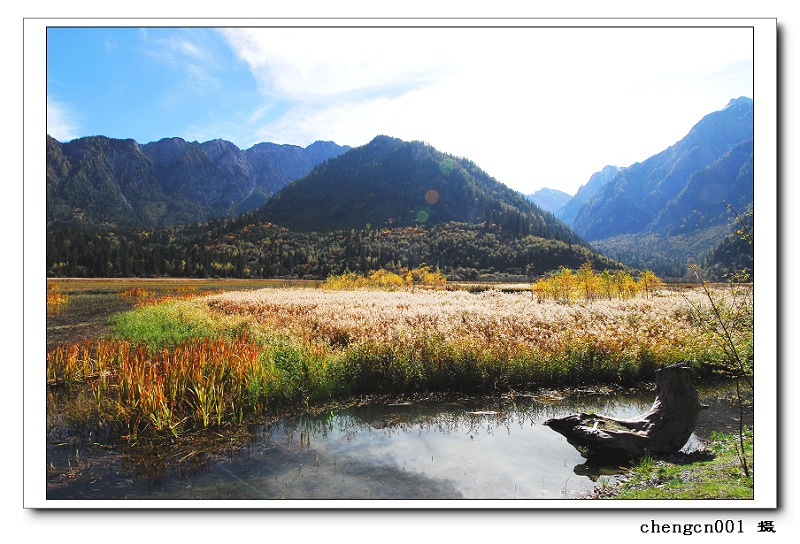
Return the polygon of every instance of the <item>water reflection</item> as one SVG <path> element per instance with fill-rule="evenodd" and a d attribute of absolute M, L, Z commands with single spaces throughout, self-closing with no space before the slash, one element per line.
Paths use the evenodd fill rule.
<path fill-rule="evenodd" d="M 655 395 L 652 391 L 621 393 L 596 391 L 571 393 L 540 392 L 509 397 L 400 399 L 356 405 L 316 414 L 306 414 L 256 426 L 235 435 L 205 435 L 159 447 L 140 445 L 128 451 L 113 451 L 55 436 L 48 439 L 48 499 L 287 499 L 569 499 L 584 495 L 599 483 L 614 478 L 618 467 L 591 467 L 561 435 L 542 425 L 545 420 L 580 411 L 600 413 L 621 418 L 635 417 L 650 408 Z M 701 390 L 702 401 L 711 408 L 701 414 L 701 422 L 686 449 L 698 449 L 713 430 L 735 429 L 737 412 L 731 394 L 715 389 Z"/>

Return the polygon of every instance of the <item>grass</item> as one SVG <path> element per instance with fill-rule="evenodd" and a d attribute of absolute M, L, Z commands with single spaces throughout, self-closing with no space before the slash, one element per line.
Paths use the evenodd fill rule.
<path fill-rule="evenodd" d="M 363 393 L 398 393 L 439 390 L 471 392 L 505 391 L 525 386 L 560 386 L 596 383 L 631 385 L 652 380 L 656 369 L 683 359 L 692 362 L 699 377 L 711 377 L 723 368 L 724 353 L 698 322 L 695 310 L 687 306 L 684 297 L 703 297 L 699 292 L 562 304 L 551 300 L 539 303 L 533 293 L 489 291 L 477 294 L 432 289 L 396 290 L 264 289 L 166 298 L 149 302 L 112 318 L 116 337 L 58 347 L 47 354 L 47 374 L 55 411 L 81 406 L 81 422 L 92 412 L 98 425 L 109 426 L 134 439 L 149 435 L 176 435 L 186 430 L 239 424 L 250 415 L 295 409 Z M 740 330 L 734 335 L 745 353 L 752 353 L 752 331 Z M 71 400 L 56 407 L 60 398 Z"/>
<path fill-rule="evenodd" d="M 211 319 L 200 312 L 198 307 L 187 301 L 182 300 L 157 303 L 147 303 L 133 311 L 123 313 L 112 316 L 111 323 L 118 336 L 153 347 L 165 345 L 175 345 L 194 338 L 217 336 L 219 329 Z"/>
<path fill-rule="evenodd" d="M 620 483 L 603 486 L 597 490 L 596 497 L 601 498 L 636 500 L 685 499 L 753 499 L 753 476 L 744 474 L 736 451 L 740 439 L 735 435 L 715 433 L 711 438 L 705 452 L 699 456 L 699 460 L 690 456 L 682 463 L 664 459 L 656 460 L 649 458 L 640 461 Z M 745 450 L 751 467 L 753 451 L 752 431 L 747 433 Z"/>

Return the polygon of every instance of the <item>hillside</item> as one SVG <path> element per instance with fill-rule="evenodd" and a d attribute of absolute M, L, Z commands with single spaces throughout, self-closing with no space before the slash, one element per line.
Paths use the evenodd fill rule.
<path fill-rule="evenodd" d="M 738 214 L 734 228 L 721 240 L 719 244 L 710 251 L 702 263 L 699 263 L 704 277 L 720 280 L 747 280 L 752 281 L 754 277 L 754 257 L 753 244 L 755 236 L 752 210 L 748 210 Z"/>
<path fill-rule="evenodd" d="M 439 269 L 451 279 L 524 279 L 558 270 L 562 266 L 575 269 L 590 260 L 597 269 L 617 269 L 619 265 L 583 246 L 534 236 L 516 236 L 495 226 L 459 223 L 377 229 L 372 227 L 324 232 L 296 232 L 271 223 L 254 221 L 253 214 L 246 214 L 234 219 L 203 224 L 163 228 L 158 230 L 120 229 L 113 231 L 75 227 L 48 229 L 46 235 L 47 277 L 122 277 L 271 278 L 275 277 L 319 279 L 346 271 L 365 273 L 382 268 L 396 270 L 427 265 Z"/>
<path fill-rule="evenodd" d="M 467 159 L 447 155 L 422 142 L 408 142 L 386 136 L 378 136 L 366 145 L 352 149 L 346 153 L 319 166 L 307 176 L 288 186 L 267 202 L 257 213 L 259 220 L 279 224 L 292 230 L 324 232 L 365 227 L 390 227 L 427 226 L 450 222 L 496 225 L 507 232 L 520 236 L 531 235 L 579 244 L 584 243 L 570 228 L 550 214 L 525 199 L 523 195 L 498 182 Z"/>
<path fill-rule="evenodd" d="M 619 172 L 619 167 L 609 165 L 605 167 L 600 171 L 592 175 L 587 183 L 581 186 L 574 196 L 567 201 L 560 209 L 554 212 L 557 217 L 566 223 L 571 225 L 574 221 L 582 206 L 587 202 Z"/>
<path fill-rule="evenodd" d="M 168 138 L 142 145 L 131 139 L 121 140 L 98 136 L 80 138 L 63 144 L 47 135 L 47 220 L 49 226 L 68 225 L 153 228 L 208 220 L 215 217 L 228 217 L 254 209 L 261 205 L 275 192 L 311 171 L 316 165 L 349 149 L 329 142 L 317 142 L 307 147 L 262 143 L 243 151 L 230 142 L 217 140 L 202 143 L 186 141 L 180 138 Z"/>
<path fill-rule="evenodd" d="M 741 211 L 753 205 L 753 100 L 743 97 L 731 101 L 724 109 L 707 115 L 696 124 L 685 137 L 672 146 L 642 162 L 621 169 L 581 205 L 570 224 L 577 232 L 599 250 L 632 266 L 654 268 L 658 272 L 669 275 L 683 275 L 687 260 L 700 261 L 730 230 L 734 218 L 726 207 L 726 203 Z"/>

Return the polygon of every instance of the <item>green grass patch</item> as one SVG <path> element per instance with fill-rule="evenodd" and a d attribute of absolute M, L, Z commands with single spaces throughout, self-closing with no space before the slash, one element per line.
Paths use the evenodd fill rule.
<path fill-rule="evenodd" d="M 631 471 L 627 479 L 602 491 L 604 498 L 635 500 L 685 499 L 690 500 L 715 499 L 741 499 L 750 500 L 754 498 L 753 473 L 746 477 L 736 450 L 740 439 L 735 435 L 714 433 L 711 438 L 705 455 L 695 455 L 702 458 L 685 464 L 668 460 L 647 458 L 640 461 Z M 745 437 L 745 451 L 749 466 L 752 467 L 753 455 L 753 442 L 752 431 L 748 431 Z"/>
<path fill-rule="evenodd" d="M 217 336 L 224 332 L 224 328 L 201 311 L 190 301 L 173 301 L 164 303 L 144 306 L 112 316 L 110 322 L 116 335 L 131 342 L 144 344 L 151 347 L 172 346 L 190 339 Z"/>

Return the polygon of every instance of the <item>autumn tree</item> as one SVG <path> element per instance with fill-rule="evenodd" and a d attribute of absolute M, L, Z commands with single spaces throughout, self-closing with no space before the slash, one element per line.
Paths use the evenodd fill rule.
<path fill-rule="evenodd" d="M 593 301 L 599 292 L 601 283 L 600 278 L 596 275 L 591 262 L 586 261 L 580 268 L 577 273 L 577 282 L 581 291 L 585 297 L 587 301 Z"/>
<path fill-rule="evenodd" d="M 645 270 L 640 275 L 637 284 L 637 289 L 641 292 L 643 292 L 646 298 L 652 297 L 660 289 L 664 287 L 664 282 L 660 279 L 650 270 Z"/>

